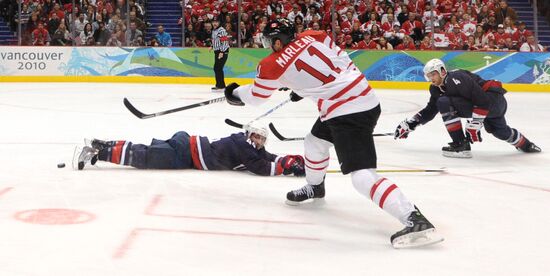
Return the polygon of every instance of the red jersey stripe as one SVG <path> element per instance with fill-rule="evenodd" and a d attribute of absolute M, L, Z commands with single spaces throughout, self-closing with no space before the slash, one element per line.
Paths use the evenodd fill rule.
<path fill-rule="evenodd" d="M 324 118 L 333 111 L 340 106 L 361 96 L 365 96 L 366 95 L 370 92 L 371 88 L 370 86 L 360 94 L 356 96 L 353 96 L 345 100 L 337 102 L 332 105 L 327 109 L 327 113 L 321 116 Z"/>
<path fill-rule="evenodd" d="M 255 81 L 254 84 L 254 86 L 258 87 L 262 89 L 269 90 L 275 90 L 278 88 L 274 88 L 266 86 L 260 84 Z"/>
<path fill-rule="evenodd" d="M 379 206 L 383 209 L 383 206 L 385 201 L 388 196 L 393 190 L 397 189 L 397 186 L 394 184 L 391 185 L 391 186 L 387 188 L 385 192 L 383 194 L 380 200 Z"/>
<path fill-rule="evenodd" d="M 197 144 L 197 136 L 191 136 L 190 139 L 190 147 L 191 155 L 194 167 L 197 169 L 201 170 L 203 169 L 200 161 Z"/>
<path fill-rule="evenodd" d="M 328 99 L 330 100 L 334 100 L 344 95 L 345 94 L 359 83 L 364 77 L 364 75 L 362 74 L 357 78 L 353 81 L 353 82 L 337 93 Z"/>

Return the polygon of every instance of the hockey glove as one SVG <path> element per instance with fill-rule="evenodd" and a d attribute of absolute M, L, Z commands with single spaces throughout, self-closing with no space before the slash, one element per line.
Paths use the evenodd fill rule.
<path fill-rule="evenodd" d="M 234 95 L 233 92 L 235 89 L 239 87 L 240 86 L 236 83 L 232 83 L 225 87 L 224 93 L 227 101 L 227 102 L 232 105 L 238 106 L 242 106 L 246 105 L 242 102 L 240 98 Z"/>
<path fill-rule="evenodd" d="M 293 174 L 293 175 L 298 177 L 305 176 L 304 158 L 302 156 L 298 155 L 287 155 L 279 160 L 278 165 L 277 164 L 278 171 L 282 172 L 282 174 L 287 175 Z"/>
<path fill-rule="evenodd" d="M 415 130 L 416 126 L 417 127 L 420 122 L 416 119 L 416 114 L 413 118 L 402 121 L 397 127 L 394 134 L 394 139 L 404 139 L 408 138 L 409 133 Z"/>
<path fill-rule="evenodd" d="M 478 142 L 482 142 L 481 134 L 481 130 L 483 126 L 483 122 L 479 120 L 468 120 L 465 126 L 467 140 L 471 143 Z"/>
<path fill-rule="evenodd" d="M 292 102 L 297 102 L 303 99 L 304 98 L 300 96 L 294 92 L 291 92 L 289 95 Z"/>

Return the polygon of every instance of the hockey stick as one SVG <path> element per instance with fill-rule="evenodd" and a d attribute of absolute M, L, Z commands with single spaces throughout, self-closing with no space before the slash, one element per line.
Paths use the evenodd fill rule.
<path fill-rule="evenodd" d="M 379 169 L 375 171 L 378 173 L 444 173 L 447 171 L 444 169 Z M 341 173 L 341 170 L 327 170 L 327 173 Z"/>
<path fill-rule="evenodd" d="M 137 109 L 131 104 L 127 98 L 124 98 L 123 102 L 127 109 L 133 114 L 137 117 L 141 119 L 146 119 L 150 118 L 164 115 L 185 110 L 193 108 L 211 104 L 221 102 L 226 100 L 226 98 L 224 97 L 218 97 L 220 98 L 216 98 L 209 100 L 177 108 L 158 112 L 149 114 L 146 114 L 142 112 Z"/>
<path fill-rule="evenodd" d="M 306 138 L 302 137 L 295 137 L 289 138 L 282 136 L 275 127 L 273 123 L 271 123 L 270 122 L 269 127 L 272 132 L 279 140 L 284 141 L 296 141 L 303 140 Z M 376 137 L 381 136 L 392 136 L 395 134 L 391 133 L 375 133 L 372 135 Z"/>
<path fill-rule="evenodd" d="M 276 110 L 280 108 L 291 101 L 291 99 L 287 99 L 276 106 L 269 110 L 265 113 L 252 120 L 247 124 L 249 124 L 251 123 L 267 116 Z M 241 124 L 234 121 L 230 119 L 225 119 L 225 123 L 231 126 L 238 128 L 243 128 L 244 124 Z"/>

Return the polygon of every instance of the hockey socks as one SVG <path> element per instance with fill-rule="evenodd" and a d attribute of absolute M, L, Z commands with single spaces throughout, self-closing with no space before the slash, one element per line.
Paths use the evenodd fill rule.
<path fill-rule="evenodd" d="M 123 165 L 130 165 L 130 152 L 132 147 L 132 143 L 127 141 L 110 141 L 106 142 L 107 146 L 99 150 L 98 157 L 99 160 L 113 163 Z"/>
<path fill-rule="evenodd" d="M 397 219 L 406 226 L 409 215 L 414 211 L 414 206 L 404 195 L 394 182 L 379 176 L 372 170 L 364 169 L 352 172 L 352 182 L 357 191 L 363 195 L 369 198 L 382 209 Z"/>
<path fill-rule="evenodd" d="M 517 149 L 527 153 L 530 153 L 541 152 L 541 149 L 533 143 L 531 142 L 522 134 L 517 130 L 513 128 L 511 128 L 512 133 L 510 137 L 510 138 L 507 139 L 507 142 L 514 146 Z"/>

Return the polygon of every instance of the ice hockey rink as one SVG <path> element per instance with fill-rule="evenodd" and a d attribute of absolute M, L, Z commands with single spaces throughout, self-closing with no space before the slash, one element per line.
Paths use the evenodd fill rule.
<path fill-rule="evenodd" d="M 332 173 L 326 177 L 326 204 L 291 207 L 284 204 L 286 192 L 304 185 L 306 179 L 291 177 L 261 177 L 242 172 L 182 171 L 144 171 L 103 163 L 77 172 L 70 167 L 75 146 L 82 145 L 84 138 L 121 139 L 148 144 L 152 138 L 166 139 L 179 130 L 214 138 L 226 136 L 239 130 L 224 124 L 225 117 L 245 123 L 285 100 L 288 93 L 281 92 L 260 107 L 237 107 L 219 103 L 146 120 L 137 119 L 121 103 L 125 96 L 146 114 L 223 96 L 210 92 L 210 86 L 203 85 L 15 83 L 1 83 L 0 94 L 0 275 L 386 275 L 549 275 L 550 221 L 550 127 L 550 95 L 543 93 L 508 93 L 508 122 L 543 149 L 542 154 L 526 155 L 483 131 L 484 142 L 473 145 L 473 159 L 451 159 L 441 156 L 441 147 L 450 141 L 439 116 L 411 134 L 409 139 L 397 141 L 390 137 L 376 137 L 379 169 L 445 169 L 446 173 L 386 173 L 422 211 L 445 238 L 445 242 L 424 248 L 396 250 L 390 245 L 389 237 L 403 226 L 353 189 L 350 177 Z M 383 111 L 375 132 L 392 132 L 400 121 L 420 110 L 428 100 L 428 91 L 377 90 Z M 315 104 L 305 101 L 290 103 L 271 114 L 264 122 L 273 122 L 283 135 L 293 137 L 305 136 L 316 118 Z M 266 149 L 277 154 L 303 154 L 303 141 L 283 142 L 270 135 Z M 336 157 L 332 151 L 330 169 L 339 169 Z M 57 163 L 66 163 L 66 168 L 58 169 Z"/>

